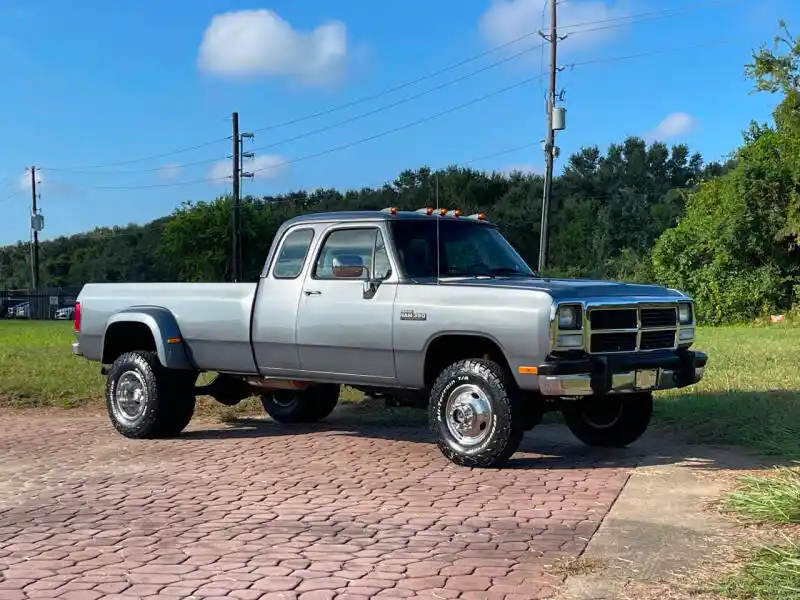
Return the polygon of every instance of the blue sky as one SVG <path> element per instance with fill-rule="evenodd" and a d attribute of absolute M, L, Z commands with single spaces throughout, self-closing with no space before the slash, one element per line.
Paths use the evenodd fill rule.
<path fill-rule="evenodd" d="M 41 205 L 46 224 L 42 239 L 104 226 L 146 221 L 169 213 L 184 200 L 212 199 L 230 189 L 227 173 L 223 160 L 230 152 L 230 113 L 239 111 L 242 131 L 259 130 L 247 149 L 256 149 L 258 178 L 244 183 L 245 193 L 277 193 L 302 188 L 378 185 L 408 167 L 462 163 L 531 143 L 529 147 L 471 163 L 484 169 L 541 169 L 545 79 L 524 84 L 438 118 L 342 150 L 326 151 L 420 120 L 539 75 L 548 58 L 538 48 L 454 84 L 385 110 L 381 108 L 540 44 L 535 35 L 425 81 L 327 115 L 268 130 L 262 129 L 358 100 L 477 55 L 543 26 L 544 0 L 388 0 L 382 3 L 281 0 L 246 3 L 233 0 L 138 0 L 134 2 L 39 0 L 0 1 L 0 78 L 2 86 L 0 165 L 0 245 L 28 238 L 30 194 L 20 180 L 28 164 L 42 168 Z M 572 0 L 559 5 L 559 19 L 568 35 L 558 64 L 575 66 L 559 74 L 568 126 L 556 139 L 564 157 L 586 145 L 606 146 L 629 135 L 657 136 L 669 143 L 684 142 L 713 161 L 736 147 L 750 119 L 767 120 L 777 98 L 752 94 L 742 72 L 752 50 L 773 38 L 780 17 L 791 27 L 800 20 L 800 4 L 789 0 Z M 197 145 L 198 150 L 141 161 L 137 160 Z M 370 111 L 375 113 L 323 132 L 313 132 Z M 660 53 L 621 61 L 616 58 L 651 52 Z M 128 163 L 97 169 L 86 168 L 120 162 Z M 266 147 L 305 134 L 301 139 Z"/>

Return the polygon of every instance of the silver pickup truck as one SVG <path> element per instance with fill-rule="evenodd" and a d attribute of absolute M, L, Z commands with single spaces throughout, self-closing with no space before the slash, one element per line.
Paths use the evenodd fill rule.
<path fill-rule="evenodd" d="M 702 378 L 707 356 L 691 349 L 695 335 L 693 302 L 685 294 L 658 286 L 543 278 L 534 273 L 485 215 L 442 210 L 389 210 L 309 214 L 286 221 L 277 232 L 257 283 L 86 284 L 78 297 L 74 315 L 76 338 L 72 353 L 103 364 L 108 414 L 118 432 L 132 438 L 178 436 L 193 416 L 196 395 L 208 395 L 229 406 L 257 394 L 269 416 L 281 423 L 310 423 L 327 417 L 337 404 L 341 385 L 427 409 L 439 449 L 453 463 L 474 467 L 500 467 L 517 449 L 525 431 L 534 428 L 545 411 L 560 410 L 570 430 L 584 443 L 595 446 L 626 446 L 641 436 L 651 422 L 653 391 L 692 385 Z M 217 373 L 211 384 L 197 386 L 200 372 Z"/>

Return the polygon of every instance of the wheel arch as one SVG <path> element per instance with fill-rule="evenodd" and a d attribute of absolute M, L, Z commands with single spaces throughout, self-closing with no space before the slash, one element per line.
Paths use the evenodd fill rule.
<path fill-rule="evenodd" d="M 161 365 L 169 369 L 179 369 L 188 370 L 196 368 L 191 358 L 174 315 L 167 308 L 143 306 L 130 308 L 113 314 L 106 323 L 103 336 L 101 361 L 105 364 L 113 363 L 116 358 L 128 351 L 140 350 L 155 352 Z"/>
<path fill-rule="evenodd" d="M 439 332 L 430 338 L 425 345 L 423 367 L 423 379 L 425 387 L 430 389 L 437 376 L 449 365 L 457 361 L 472 358 L 487 358 L 496 362 L 504 369 L 510 372 L 510 364 L 502 345 L 491 335 L 482 333 L 455 331 Z M 513 382 L 512 376 L 509 382 Z"/>

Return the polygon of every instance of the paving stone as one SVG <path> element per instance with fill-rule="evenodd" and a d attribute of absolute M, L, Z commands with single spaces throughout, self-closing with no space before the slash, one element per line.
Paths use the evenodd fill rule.
<path fill-rule="evenodd" d="M 563 579 L 547 566 L 581 552 L 627 480 L 624 468 L 604 465 L 572 447 L 560 458 L 557 449 L 536 443 L 534 430 L 506 469 L 488 471 L 456 467 L 444 459 L 423 429 L 377 427 L 337 421 L 336 412 L 328 424 L 286 427 L 268 421 L 236 427 L 194 422 L 183 436 L 169 440 L 129 440 L 118 435 L 103 417 L 0 416 L 0 581 L 0 600 L 130 600 L 145 598 L 237 598 L 241 600 L 349 600 L 361 598 L 477 598 L 509 600 L 522 596 L 532 600 L 549 596 Z"/>

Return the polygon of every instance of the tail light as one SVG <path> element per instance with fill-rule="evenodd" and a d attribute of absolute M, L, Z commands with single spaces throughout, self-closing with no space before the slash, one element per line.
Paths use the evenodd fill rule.
<path fill-rule="evenodd" d="M 74 309 L 74 332 L 80 332 L 81 324 L 81 309 L 80 302 L 76 302 Z"/>

